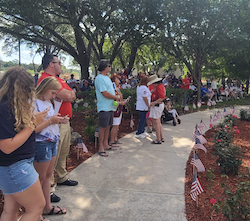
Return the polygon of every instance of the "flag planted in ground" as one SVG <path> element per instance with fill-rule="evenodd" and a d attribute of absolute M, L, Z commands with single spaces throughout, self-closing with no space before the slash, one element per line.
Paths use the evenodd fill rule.
<path fill-rule="evenodd" d="M 94 136 L 97 137 L 99 137 L 99 129 L 100 128 L 96 127 Z"/>
<path fill-rule="evenodd" d="M 132 130 L 134 126 L 135 125 L 133 117 L 133 115 L 131 115 L 130 126 Z"/>
<path fill-rule="evenodd" d="M 191 189 L 190 195 L 193 200 L 196 201 L 197 196 L 203 192 L 204 192 L 204 190 L 202 186 L 198 177 L 197 173 L 195 173 L 193 179 Z"/>
<path fill-rule="evenodd" d="M 206 125 L 205 124 L 202 120 L 202 118 L 199 125 L 199 127 L 201 131 L 207 129 Z"/>
<path fill-rule="evenodd" d="M 200 141 L 197 137 L 195 140 L 195 144 L 194 148 L 196 149 L 200 149 L 204 151 L 206 154 L 207 152 L 207 150 L 203 144 L 202 145 Z"/>
<path fill-rule="evenodd" d="M 198 172 L 205 172 L 205 168 L 203 164 L 198 156 L 198 155 L 195 151 L 194 156 L 191 161 L 190 164 L 195 166 L 196 167 Z"/>
<path fill-rule="evenodd" d="M 201 143 L 202 144 L 207 143 L 207 141 L 202 134 L 200 130 L 196 129 L 198 130 L 195 130 L 194 137 L 195 135 L 195 138 L 199 139 Z M 196 139 L 192 140 L 195 141 L 195 140 Z"/>
<path fill-rule="evenodd" d="M 231 115 L 234 114 L 235 110 L 233 105 L 230 109 L 230 113 Z"/>
<path fill-rule="evenodd" d="M 224 109 L 223 116 L 227 116 L 227 112 L 225 107 Z"/>
<path fill-rule="evenodd" d="M 86 146 L 83 142 L 81 138 L 78 138 L 77 141 L 77 148 L 82 148 L 85 153 L 88 153 L 88 150 Z"/>

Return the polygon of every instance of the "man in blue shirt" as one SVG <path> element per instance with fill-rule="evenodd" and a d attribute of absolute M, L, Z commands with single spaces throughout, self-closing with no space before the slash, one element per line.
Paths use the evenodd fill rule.
<path fill-rule="evenodd" d="M 99 122 L 99 150 L 98 152 L 100 156 L 106 157 L 108 156 L 105 151 L 106 150 L 115 150 L 115 149 L 109 146 L 108 142 L 110 127 L 112 125 L 113 121 L 114 114 L 113 111 L 113 104 L 114 100 L 119 99 L 119 97 L 114 95 L 116 94 L 115 93 L 111 79 L 106 75 L 110 72 L 111 68 L 109 61 L 105 60 L 101 60 L 99 64 L 98 71 L 101 71 L 98 75 L 95 80 L 95 88 L 97 100 L 97 107 Z"/>

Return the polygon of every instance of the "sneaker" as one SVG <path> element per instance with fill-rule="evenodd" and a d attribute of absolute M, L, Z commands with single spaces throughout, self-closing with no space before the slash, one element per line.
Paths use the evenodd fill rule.
<path fill-rule="evenodd" d="M 148 129 L 147 128 L 147 133 L 152 133 L 152 130 Z"/>
<path fill-rule="evenodd" d="M 144 134 L 139 134 L 134 136 L 137 137 L 135 138 L 142 139 L 146 137 Z"/>
<path fill-rule="evenodd" d="M 146 132 L 145 132 L 142 134 L 146 137 L 148 137 L 150 135 Z"/>

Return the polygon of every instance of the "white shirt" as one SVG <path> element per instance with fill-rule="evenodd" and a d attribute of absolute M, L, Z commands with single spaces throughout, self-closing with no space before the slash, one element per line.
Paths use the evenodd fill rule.
<path fill-rule="evenodd" d="M 137 86 L 137 97 L 136 106 L 136 110 L 143 111 L 148 111 L 148 107 L 145 103 L 143 99 L 143 97 L 146 97 L 148 99 L 148 103 L 150 106 L 151 94 L 151 93 L 147 87 L 148 86 L 142 85 L 141 86 Z"/>

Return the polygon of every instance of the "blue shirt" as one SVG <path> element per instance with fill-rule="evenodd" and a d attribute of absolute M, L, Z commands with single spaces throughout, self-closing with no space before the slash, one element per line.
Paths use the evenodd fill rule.
<path fill-rule="evenodd" d="M 204 91 L 206 91 L 209 95 L 209 93 L 208 89 L 207 89 L 203 87 L 201 89 L 201 94 L 202 96 L 206 94 Z"/>
<path fill-rule="evenodd" d="M 97 100 L 97 110 L 98 112 L 103 111 L 112 111 L 113 109 L 113 99 L 108 99 L 103 96 L 101 92 L 107 91 L 113 95 L 115 95 L 115 93 L 111 79 L 107 76 L 100 74 L 99 73 L 95 80 L 95 89 Z"/>

